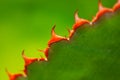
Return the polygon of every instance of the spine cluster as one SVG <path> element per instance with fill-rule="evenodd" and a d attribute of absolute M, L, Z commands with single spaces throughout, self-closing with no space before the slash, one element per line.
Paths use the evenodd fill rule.
<path fill-rule="evenodd" d="M 24 64 L 23 74 L 20 73 L 16 74 L 12 74 L 6 70 L 7 73 L 9 77 L 9 80 L 15 80 L 19 77 L 27 77 L 27 66 L 36 61 L 48 61 L 48 57 L 49 51 L 51 44 L 58 42 L 62 40 L 66 40 L 69 41 L 70 39 L 74 34 L 77 29 L 83 25 L 86 24 L 92 25 L 100 19 L 104 14 L 109 13 L 113 13 L 117 11 L 119 8 L 120 10 L 120 0 L 118 0 L 118 2 L 112 7 L 114 8 L 107 8 L 102 5 L 100 1 L 99 2 L 98 7 L 99 5 L 99 9 L 95 17 L 90 21 L 89 21 L 85 19 L 79 18 L 78 13 L 77 11 L 74 16 L 75 18 L 75 23 L 72 28 L 72 30 L 69 30 L 69 37 L 65 38 L 67 37 L 64 37 L 60 36 L 55 33 L 55 26 L 53 27 L 51 32 L 52 36 L 50 40 L 48 42 L 48 47 L 43 50 L 39 50 L 39 51 L 44 53 L 46 57 L 34 58 L 30 58 L 25 56 L 24 51 L 22 52 L 22 56 L 24 60 L 25 63 Z"/>

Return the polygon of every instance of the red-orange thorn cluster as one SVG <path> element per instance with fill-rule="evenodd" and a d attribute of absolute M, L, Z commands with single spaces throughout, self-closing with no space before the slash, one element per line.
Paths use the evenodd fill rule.
<path fill-rule="evenodd" d="M 6 70 L 7 74 L 8 74 L 9 80 L 14 80 L 18 77 L 23 76 L 22 74 L 12 74 Z"/>
<path fill-rule="evenodd" d="M 30 58 L 25 56 L 24 51 L 23 49 L 22 56 L 23 57 L 25 64 L 24 62 L 24 67 L 25 67 L 23 71 L 26 76 L 27 74 L 27 66 L 34 62 L 40 60 L 37 58 Z"/>
<path fill-rule="evenodd" d="M 105 8 L 99 0 L 99 10 L 94 18 L 93 17 L 92 23 L 96 22 L 101 16 L 108 12 L 113 12 L 113 10 L 108 8 Z"/>
<path fill-rule="evenodd" d="M 73 36 L 74 32 L 74 30 L 68 30 L 69 34 L 68 40 Z"/>
<path fill-rule="evenodd" d="M 47 58 L 48 56 L 48 54 L 49 48 L 44 49 L 46 50 L 39 50 L 39 51 L 44 53 Z"/>
<path fill-rule="evenodd" d="M 39 58 L 29 58 L 25 56 L 24 51 L 22 53 L 23 60 L 24 58 L 25 66 L 27 66 L 32 63 L 39 60 L 37 59 Z"/>
<path fill-rule="evenodd" d="M 27 74 L 27 66 L 36 61 L 47 61 L 48 55 L 49 55 L 48 52 L 51 44 L 52 44 L 59 41 L 64 40 L 70 40 L 70 39 L 73 35 L 77 28 L 78 28 L 85 24 L 92 24 L 98 20 L 101 16 L 108 12 L 111 12 L 109 13 L 114 12 L 119 9 L 120 9 L 120 0 L 118 0 L 118 1 L 113 7 L 113 9 L 111 9 L 103 7 L 103 6 L 99 0 L 99 10 L 96 15 L 91 22 L 87 20 L 79 18 L 78 13 L 79 12 L 76 12 L 74 18 L 75 16 L 75 24 L 73 25 L 73 29 L 71 30 L 69 30 L 69 37 L 67 38 L 56 35 L 55 30 L 54 32 L 55 26 L 53 27 L 51 32 L 52 34 L 52 36 L 48 43 L 48 47 L 44 50 L 39 50 L 39 51 L 44 53 L 46 57 L 47 58 L 40 57 L 42 58 L 29 58 L 24 55 L 24 50 L 22 53 L 23 58 L 25 62 L 25 67 L 24 65 L 25 69 L 23 70 L 24 74 L 25 75 L 21 74 L 10 74 L 7 70 L 7 73 L 9 77 L 10 80 L 14 80 L 18 77 L 22 76 L 26 76 Z"/>
<path fill-rule="evenodd" d="M 78 13 L 79 12 L 75 12 L 74 19 L 75 17 L 75 24 L 73 26 L 73 30 L 77 30 L 76 29 L 84 24 L 89 23 L 87 24 L 91 23 L 87 20 L 79 18 Z"/>
<path fill-rule="evenodd" d="M 120 0 L 118 0 L 118 1 L 113 8 L 114 11 L 118 10 L 119 8 L 120 10 Z"/>
<path fill-rule="evenodd" d="M 54 30 L 55 28 L 55 26 L 53 27 L 51 32 L 52 36 L 48 43 L 48 47 L 49 46 L 53 43 L 63 40 L 66 40 L 66 38 L 61 36 L 57 35 Z"/>

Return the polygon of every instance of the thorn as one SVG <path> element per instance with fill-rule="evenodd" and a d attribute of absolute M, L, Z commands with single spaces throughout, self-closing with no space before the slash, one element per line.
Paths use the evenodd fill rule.
<path fill-rule="evenodd" d="M 69 35 L 68 40 L 71 38 L 74 33 L 74 30 L 72 30 L 68 29 Z"/>
<path fill-rule="evenodd" d="M 66 40 L 66 38 L 64 37 L 62 37 L 56 34 L 54 30 L 55 29 L 55 25 L 52 29 L 51 34 L 52 34 L 52 38 L 49 40 L 48 45 L 49 47 L 50 45 L 51 44 L 57 42 L 61 40 Z"/>
<path fill-rule="evenodd" d="M 98 4 L 99 6 L 99 11 L 103 9 L 104 9 L 103 4 L 102 6 L 101 0 L 99 0 Z"/>
<path fill-rule="evenodd" d="M 90 25 L 93 25 L 92 21 L 91 23 L 90 21 Z"/>
<path fill-rule="evenodd" d="M 46 58 L 41 58 L 40 61 L 48 61 L 48 59 Z"/>
<path fill-rule="evenodd" d="M 47 58 L 48 56 L 49 47 L 44 50 L 37 50 L 44 53 Z"/>
<path fill-rule="evenodd" d="M 46 59 L 45 57 L 45 61 L 48 61 L 47 57 Z"/>
<path fill-rule="evenodd" d="M 57 36 L 54 30 L 55 30 L 55 26 L 53 26 L 51 33 L 52 33 L 52 37 L 56 37 Z"/>
<path fill-rule="evenodd" d="M 18 77 L 23 76 L 22 74 L 14 74 L 10 73 L 6 68 L 6 73 L 8 74 L 9 80 L 14 80 Z"/>
<path fill-rule="evenodd" d="M 75 24 L 76 23 L 81 20 L 78 15 L 78 11 L 76 11 L 74 15 L 75 20 Z"/>
<path fill-rule="evenodd" d="M 15 80 L 13 78 L 12 72 L 11 74 L 6 68 L 6 72 L 10 80 L 13 80 L 11 79 Z"/>
<path fill-rule="evenodd" d="M 24 68 L 23 72 L 25 77 L 27 77 L 27 66 L 24 66 Z"/>
<path fill-rule="evenodd" d="M 84 24 L 89 23 L 89 21 L 81 18 L 79 18 L 78 13 L 78 11 L 76 11 L 74 15 L 75 20 L 75 24 L 73 26 L 73 30 L 75 30 L 79 27 Z"/>
<path fill-rule="evenodd" d="M 113 10 L 116 11 L 119 9 L 120 9 L 120 0 L 118 0 L 118 2 L 114 5 Z"/>
<path fill-rule="evenodd" d="M 98 7 L 99 5 L 99 10 L 96 15 L 91 22 L 93 23 L 97 21 L 100 17 L 106 13 L 111 12 L 113 12 L 113 10 L 108 8 L 106 8 L 102 5 L 101 0 L 99 0 Z"/>
<path fill-rule="evenodd" d="M 25 62 L 25 66 L 27 66 L 32 63 L 36 61 L 38 61 L 38 59 L 36 58 L 29 58 L 25 56 L 24 51 L 23 49 L 22 56 Z"/>
<path fill-rule="evenodd" d="M 27 71 L 26 66 L 24 70 L 20 70 L 22 73 L 23 77 L 27 77 Z"/>
<path fill-rule="evenodd" d="M 23 77 L 27 77 L 27 72 L 24 72 L 23 75 Z M 27 71 L 27 70 L 26 69 L 26 71 Z"/>

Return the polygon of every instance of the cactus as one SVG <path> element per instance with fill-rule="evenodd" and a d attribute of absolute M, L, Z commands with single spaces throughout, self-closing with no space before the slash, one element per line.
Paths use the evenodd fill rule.
<path fill-rule="evenodd" d="M 112 9 L 106 8 L 99 2 L 99 10 L 95 17 L 94 17 L 92 21 L 85 20 L 78 17 L 78 13 L 76 11 L 75 16 L 75 23 L 73 26 L 72 30 L 69 30 L 69 37 L 62 37 L 56 34 L 54 30 L 55 26 L 53 27 L 51 32 L 52 36 L 49 42 L 48 43 L 48 47 L 44 50 L 39 50 L 39 51 L 44 53 L 45 57 L 36 58 L 32 58 L 26 57 L 24 51 L 22 53 L 23 58 L 25 62 L 24 71 L 23 69 L 24 74 L 11 74 L 11 73 L 7 71 L 10 80 L 120 80 L 120 75 L 119 77 L 120 71 L 120 57 L 119 59 L 120 51 L 120 36 L 119 38 L 120 33 L 120 29 L 119 27 L 120 23 L 119 18 L 120 20 L 120 11 L 119 13 L 120 5 L 120 0 L 118 0 L 118 2 L 114 5 Z"/>

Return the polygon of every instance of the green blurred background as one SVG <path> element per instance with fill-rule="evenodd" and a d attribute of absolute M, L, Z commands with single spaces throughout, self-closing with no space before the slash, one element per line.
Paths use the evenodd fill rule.
<path fill-rule="evenodd" d="M 63 36 L 67 36 L 68 34 L 67 30 L 68 28 L 71 29 L 73 24 L 74 24 L 74 13 L 77 9 L 79 12 L 79 16 L 86 19 L 91 20 L 94 15 L 95 17 L 95 15 L 98 10 L 98 0 L 0 0 L 0 80 L 8 80 L 8 76 L 6 75 L 5 68 L 7 68 L 10 72 L 14 73 L 21 72 L 23 69 L 24 62 L 21 55 L 22 50 L 25 50 L 25 54 L 30 57 L 40 57 L 40 54 L 42 54 L 36 50 L 40 49 L 44 49 L 47 45 L 48 40 L 50 39 L 51 35 L 50 36 L 51 29 L 55 24 L 57 25 L 55 31 L 56 29 L 56 33 L 61 35 Z M 112 8 L 111 7 L 118 1 L 116 0 L 101 0 L 104 6 Z"/>

